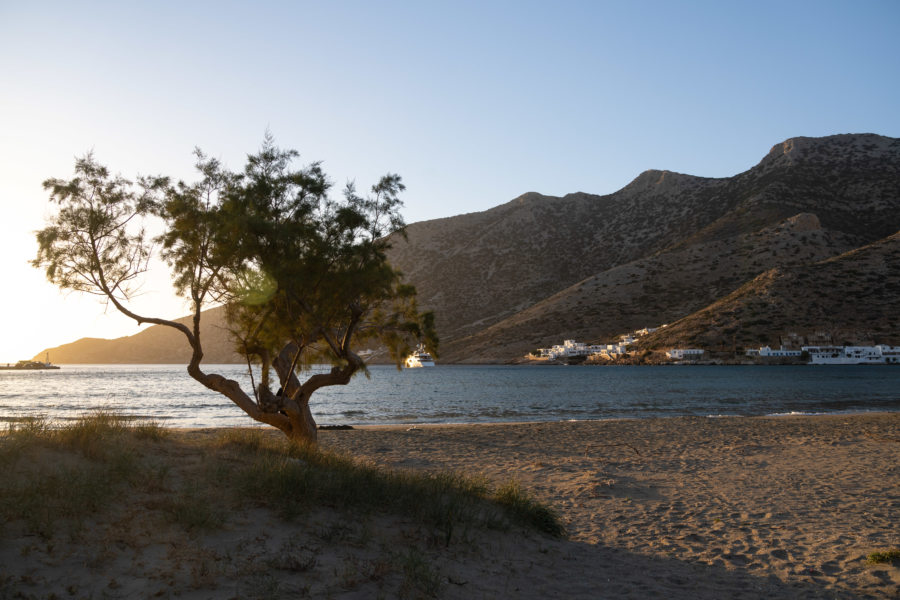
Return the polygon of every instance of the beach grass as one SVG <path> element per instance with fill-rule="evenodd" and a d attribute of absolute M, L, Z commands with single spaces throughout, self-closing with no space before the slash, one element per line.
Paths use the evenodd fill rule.
<path fill-rule="evenodd" d="M 270 509 L 287 523 L 320 508 L 339 511 L 350 516 L 401 515 L 429 528 L 445 545 L 464 538 L 469 530 L 504 529 L 517 525 L 557 537 L 565 534 L 558 516 L 550 508 L 531 499 L 516 483 L 494 488 L 485 479 L 444 471 L 430 473 L 389 470 L 314 446 L 293 443 L 274 432 L 258 429 L 224 430 L 213 435 L 189 437 L 152 423 L 106 413 L 93 413 L 61 426 L 38 418 L 10 424 L 0 440 L 0 464 L 7 474 L 0 483 L 0 517 L 3 523 L 24 522 L 29 533 L 50 538 L 60 526 L 77 535 L 85 521 L 109 518 L 139 503 L 145 510 L 158 511 L 170 524 L 192 532 L 223 528 L 235 511 L 256 508 Z"/>
<path fill-rule="evenodd" d="M 868 564 L 889 564 L 900 565 L 900 548 L 894 548 L 884 551 L 874 552 L 868 555 L 867 560 Z"/>
<path fill-rule="evenodd" d="M 559 538 L 565 533 L 559 517 L 551 508 L 534 500 L 519 488 L 514 502 L 508 486 L 492 487 L 486 479 L 448 471 L 422 472 L 387 470 L 342 454 L 326 451 L 314 446 L 295 443 L 261 430 L 233 430 L 224 432 L 215 442 L 223 453 L 233 452 L 246 458 L 223 475 L 233 482 L 241 498 L 253 501 L 278 511 L 282 518 L 289 520 L 307 512 L 314 506 L 325 506 L 364 515 L 381 512 L 414 516 L 417 520 L 435 527 L 447 544 L 457 534 L 472 526 L 504 529 L 515 523 Z"/>

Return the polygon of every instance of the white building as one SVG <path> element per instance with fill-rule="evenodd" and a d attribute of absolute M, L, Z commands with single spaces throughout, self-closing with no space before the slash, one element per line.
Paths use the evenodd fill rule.
<path fill-rule="evenodd" d="M 636 338 L 656 331 L 659 329 L 647 327 L 629 334 L 621 335 L 618 343 L 610 344 L 597 344 L 591 345 L 573 340 L 566 340 L 560 345 L 555 345 L 550 348 L 539 348 L 539 358 L 554 360 L 561 358 L 565 358 L 596 355 L 609 358 L 627 354 L 627 346 L 635 342 Z"/>
<path fill-rule="evenodd" d="M 893 347 L 885 345 L 878 345 L 874 346 L 804 346 L 802 350 L 808 352 L 810 357 L 810 364 L 900 364 L 900 347 Z"/>
<path fill-rule="evenodd" d="M 671 349 L 666 352 L 667 358 L 675 360 L 681 360 L 687 358 L 698 358 L 704 354 L 704 350 L 700 349 Z"/>
<path fill-rule="evenodd" d="M 553 360 L 560 358 L 565 358 L 581 356 L 588 356 L 606 349 L 606 346 L 594 345 L 589 345 L 582 342 L 577 342 L 574 340 L 565 340 L 562 345 L 555 345 L 548 349 L 540 349 L 541 357 Z"/>
<path fill-rule="evenodd" d="M 760 347 L 758 351 L 758 356 L 763 357 L 800 357 L 803 352 L 800 350 L 786 350 L 783 346 L 779 349 L 775 350 L 767 346 L 763 347 Z"/>
<path fill-rule="evenodd" d="M 628 353 L 626 344 L 608 344 L 599 346 L 600 349 L 592 353 L 591 355 L 606 360 L 612 360 Z"/>

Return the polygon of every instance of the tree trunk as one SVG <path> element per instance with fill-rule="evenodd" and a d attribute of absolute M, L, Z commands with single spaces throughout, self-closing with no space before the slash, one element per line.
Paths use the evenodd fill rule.
<path fill-rule="evenodd" d="M 321 373 L 312 376 L 302 385 L 292 369 L 294 357 L 300 348 L 289 342 L 281 351 L 272 364 L 278 374 L 282 389 L 280 395 L 274 395 L 268 386 L 262 383 L 257 388 L 258 402 L 248 396 L 236 381 L 230 380 L 216 374 L 206 374 L 200 368 L 199 364 L 202 354 L 197 346 L 188 369 L 190 375 L 208 388 L 223 394 L 230 399 L 254 420 L 276 427 L 292 440 L 304 443 L 317 444 L 317 426 L 309 407 L 310 396 L 319 388 L 332 385 L 346 385 L 363 364 L 359 357 L 347 351 L 347 364 L 333 367 L 329 373 Z"/>
<path fill-rule="evenodd" d="M 288 413 L 291 423 L 291 431 L 288 435 L 291 439 L 309 443 L 317 444 L 317 427 L 309 407 L 309 396 L 302 393 L 300 381 L 292 369 L 294 357 L 300 349 L 293 342 L 286 344 L 273 362 L 274 367 L 281 383 L 283 397 L 292 399 L 297 406 Z"/>
<path fill-rule="evenodd" d="M 301 402 L 298 400 L 300 407 L 300 413 L 297 417 L 291 416 L 292 431 L 289 437 L 296 441 L 315 444 L 317 443 L 317 425 L 310 411 L 308 398 Z"/>

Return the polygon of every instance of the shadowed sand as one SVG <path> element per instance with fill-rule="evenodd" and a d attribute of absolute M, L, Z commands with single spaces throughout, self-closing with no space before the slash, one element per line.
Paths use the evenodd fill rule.
<path fill-rule="evenodd" d="M 900 567 L 866 565 L 868 553 L 900 545 L 900 413 L 871 415 L 757 418 L 684 418 L 588 422 L 368 428 L 356 431 L 323 433 L 323 444 L 393 468 L 448 469 L 484 474 L 496 482 L 512 477 L 563 514 L 573 545 L 560 547 L 556 564 L 545 564 L 547 581 L 535 581 L 540 570 L 529 567 L 522 575 L 522 588 L 561 597 L 609 593 L 616 597 L 638 597 L 652 591 L 669 596 L 782 596 L 843 596 L 900 597 Z"/>
<path fill-rule="evenodd" d="M 265 509 L 243 509 L 229 515 L 224 527 L 187 532 L 152 514 L 154 500 L 119 507 L 112 517 L 80 524 L 74 537 L 63 528 L 49 538 L 24 534 L 18 524 L 6 523 L 0 539 L 0 597 L 56 597 L 298 598 L 668 598 L 900 598 L 900 566 L 866 564 L 867 554 L 900 546 L 900 413 L 768 418 L 698 418 L 451 426 L 375 427 L 320 432 L 321 445 L 392 469 L 449 470 L 486 477 L 497 485 L 512 479 L 561 513 L 570 537 L 562 541 L 516 527 L 509 530 L 467 528 L 438 534 L 402 516 L 350 515 L 322 507 L 287 522 Z M 203 463 L 202 442 L 219 434 L 214 429 L 174 432 L 174 442 L 157 447 L 173 461 Z"/>

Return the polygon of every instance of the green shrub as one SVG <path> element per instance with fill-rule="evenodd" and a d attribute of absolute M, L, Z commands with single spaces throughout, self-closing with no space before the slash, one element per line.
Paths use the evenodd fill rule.
<path fill-rule="evenodd" d="M 894 548 L 881 552 L 875 552 L 868 555 L 867 562 L 871 564 L 881 564 L 885 563 L 892 564 L 900 564 L 900 549 Z"/>

